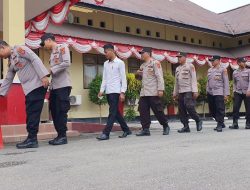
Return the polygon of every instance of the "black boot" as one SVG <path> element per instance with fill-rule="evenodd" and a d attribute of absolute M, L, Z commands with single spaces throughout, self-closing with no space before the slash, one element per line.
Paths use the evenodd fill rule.
<path fill-rule="evenodd" d="M 170 129 L 169 124 L 168 126 L 168 122 L 167 124 L 163 126 L 163 135 L 169 135 Z"/>
<path fill-rule="evenodd" d="M 250 129 L 250 123 L 246 123 L 246 125 L 245 129 Z"/>
<path fill-rule="evenodd" d="M 140 137 L 141 136 L 150 136 L 151 135 L 149 129 L 143 129 L 138 133 L 135 135 Z"/>
<path fill-rule="evenodd" d="M 120 138 L 126 138 L 127 136 L 132 134 L 132 132 L 130 130 L 125 132 L 120 136 L 118 137 Z"/>
<path fill-rule="evenodd" d="M 215 128 L 217 132 L 222 132 L 223 125 L 221 124 L 217 124 L 217 127 Z"/>
<path fill-rule="evenodd" d="M 225 124 L 223 122 L 221 125 L 222 130 L 224 128 L 226 128 Z M 217 126 L 213 129 L 216 131 L 217 131 Z"/>
<path fill-rule="evenodd" d="M 239 129 L 238 122 L 238 120 L 234 119 L 233 122 L 232 126 L 229 126 L 229 129 Z"/>
<path fill-rule="evenodd" d="M 63 145 L 68 143 L 66 135 L 57 135 L 59 136 L 54 139 L 50 141 L 49 142 L 50 145 Z"/>
<path fill-rule="evenodd" d="M 203 122 L 201 120 L 198 122 L 196 122 L 196 125 L 197 131 L 201 131 L 202 130 L 202 126 Z"/>
<path fill-rule="evenodd" d="M 37 137 L 26 137 L 28 138 L 24 141 L 20 143 L 16 144 L 16 148 L 20 149 L 33 148 L 38 148 L 39 145 L 38 144 Z"/>
<path fill-rule="evenodd" d="M 178 130 L 178 133 L 190 133 L 190 129 L 188 124 L 184 124 L 184 127 L 182 129 Z"/>
<path fill-rule="evenodd" d="M 105 140 L 109 140 L 109 135 L 103 134 L 99 135 L 101 136 L 96 137 L 97 139 L 101 141 Z"/>

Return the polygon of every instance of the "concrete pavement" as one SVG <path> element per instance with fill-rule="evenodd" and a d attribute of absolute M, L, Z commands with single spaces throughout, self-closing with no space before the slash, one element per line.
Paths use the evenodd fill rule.
<path fill-rule="evenodd" d="M 194 123 L 191 123 L 192 131 L 190 134 L 178 134 L 176 129 L 181 128 L 181 124 L 177 122 L 170 123 L 172 129 L 170 136 L 162 136 L 162 132 L 161 127 L 157 124 L 152 125 L 152 136 L 139 138 L 133 135 L 126 139 L 120 139 L 116 137 L 121 133 L 112 133 L 110 141 L 98 142 L 95 138 L 96 134 L 83 134 L 81 138 L 70 139 L 69 144 L 65 146 L 53 147 L 47 145 L 47 142 L 40 142 L 40 148 L 36 149 L 22 150 L 16 150 L 13 145 L 7 145 L 5 149 L 0 152 L 0 190 L 54 190 L 248 190 L 250 186 L 250 130 L 248 131 L 243 129 L 244 123 L 240 121 L 241 129 L 232 131 L 227 129 L 222 133 L 213 132 L 213 128 L 216 122 L 209 121 L 205 123 L 203 132 L 196 132 Z M 228 120 L 227 125 L 232 122 Z"/>

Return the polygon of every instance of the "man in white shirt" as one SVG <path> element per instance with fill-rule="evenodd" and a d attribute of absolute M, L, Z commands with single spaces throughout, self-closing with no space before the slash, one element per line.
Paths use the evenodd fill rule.
<path fill-rule="evenodd" d="M 104 49 L 105 55 L 108 60 L 104 63 L 103 76 L 103 78 L 101 88 L 99 93 L 98 96 L 100 98 L 104 95 L 104 91 L 107 96 L 107 98 L 109 106 L 109 114 L 107 123 L 101 135 L 96 138 L 99 140 L 108 140 L 111 131 L 114 123 L 116 119 L 118 121 L 123 131 L 123 134 L 118 137 L 123 138 L 124 138 L 132 134 L 124 119 L 118 109 L 119 101 L 124 101 L 125 99 L 125 93 L 127 89 L 127 83 L 125 69 L 125 65 L 123 61 L 117 57 L 114 50 L 114 46 L 111 44 L 105 44 Z"/>

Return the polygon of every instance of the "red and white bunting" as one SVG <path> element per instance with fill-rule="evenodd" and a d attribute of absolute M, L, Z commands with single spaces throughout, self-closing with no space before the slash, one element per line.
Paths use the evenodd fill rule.
<path fill-rule="evenodd" d="M 97 41 L 66 36 L 55 35 L 57 43 L 66 43 L 78 52 L 81 53 L 87 53 L 93 50 L 101 54 L 104 54 L 103 45 L 109 42 Z M 122 59 L 127 59 L 132 56 L 134 56 L 138 59 L 141 59 L 140 51 L 143 47 L 130 45 L 114 43 L 116 52 L 118 56 Z M 165 60 L 173 64 L 178 63 L 177 52 L 167 50 L 163 50 L 153 49 L 152 56 L 155 59 L 161 62 Z M 206 55 L 192 54 L 188 54 L 187 59 L 188 63 L 198 64 L 199 66 L 203 66 L 206 64 L 213 66 L 209 60 L 210 56 Z M 26 45 L 33 49 L 40 48 L 40 38 L 42 34 L 34 32 L 31 32 L 26 39 Z M 231 58 L 222 58 L 221 61 L 222 65 L 226 68 L 230 65 L 232 69 L 237 69 L 238 67 L 236 60 Z M 247 63 L 250 67 L 250 57 L 247 57 L 248 62 Z"/>
<path fill-rule="evenodd" d="M 62 24 L 65 20 L 69 12 L 69 8 L 81 0 L 64 0 L 59 3 L 47 11 L 46 11 L 32 19 L 32 20 L 27 21 L 25 24 L 25 36 L 27 37 L 32 30 L 33 29 L 38 32 L 44 32 L 47 28 L 50 23 L 57 25 L 58 25 Z M 104 3 L 104 0 L 94 0 L 98 6 Z"/>

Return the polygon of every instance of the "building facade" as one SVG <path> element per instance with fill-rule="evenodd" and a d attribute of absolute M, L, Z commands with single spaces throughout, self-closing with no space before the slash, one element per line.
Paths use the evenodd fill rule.
<path fill-rule="evenodd" d="M 139 0 L 135 2 L 131 0 L 122 1 L 110 0 L 97 5 L 93 0 L 84 0 L 84 2 L 79 2 L 70 8 L 70 12 L 65 22 L 61 26 L 49 25 L 46 31 L 55 34 L 56 38 L 59 43 L 67 43 L 70 47 L 72 58 L 72 64 L 70 70 L 73 84 L 72 95 L 80 95 L 81 99 L 81 104 L 72 106 L 69 114 L 69 118 L 77 119 L 88 118 L 94 118 L 99 116 L 98 107 L 89 101 L 88 96 L 88 85 L 97 74 L 102 74 L 103 64 L 105 60 L 102 47 L 107 42 L 115 44 L 117 55 L 125 61 L 127 73 L 133 73 L 140 67 L 140 59 L 139 50 L 144 46 L 153 47 L 153 57 L 161 62 L 163 67 L 164 72 L 174 73 L 177 66 L 177 59 L 175 56 L 179 51 L 188 52 L 188 61 L 193 63 L 196 67 L 198 79 L 205 76 L 210 65 L 208 58 L 213 55 L 218 55 L 222 56 L 222 64 L 227 67 L 230 75 L 237 66 L 235 60 L 236 57 L 242 56 L 247 57 L 250 63 L 248 50 L 250 50 L 250 27 L 244 25 L 249 21 L 244 14 L 250 11 L 250 5 L 246 6 L 220 14 L 216 14 L 202 8 L 188 1 L 171 1 L 159 0 L 156 5 L 154 1 L 147 1 Z M 29 33 L 26 37 L 25 41 L 26 45 L 30 46 L 41 58 L 46 65 L 49 66 L 49 52 L 39 48 L 39 39 L 42 34 L 34 29 L 29 29 Z M 4 77 L 6 68 L 1 64 L 1 77 Z M 106 106 L 103 106 L 103 116 L 107 116 L 108 110 Z M 4 34 L 0 32 L 0 40 Z M 199 112 L 203 112 L 200 108 Z"/>

